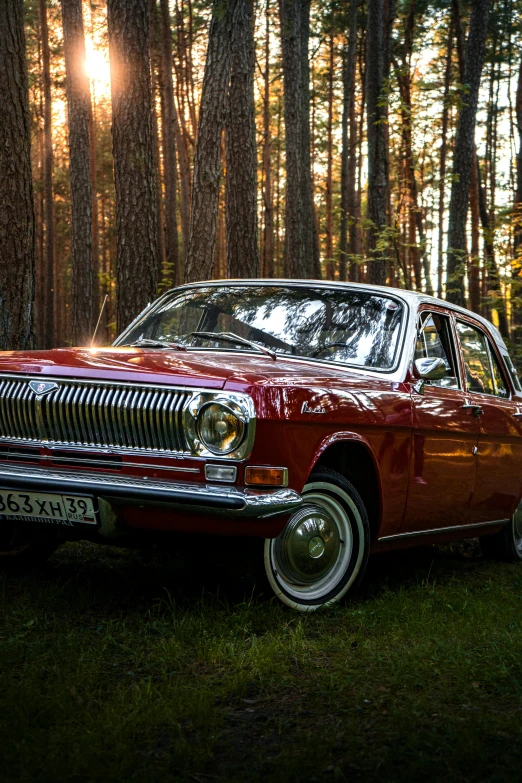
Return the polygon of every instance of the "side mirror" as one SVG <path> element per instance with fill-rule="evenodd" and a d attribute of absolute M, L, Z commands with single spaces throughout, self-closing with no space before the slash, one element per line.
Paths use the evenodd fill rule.
<path fill-rule="evenodd" d="M 415 369 L 416 373 L 420 379 L 425 381 L 432 380 L 439 380 L 443 378 L 447 375 L 447 371 L 445 363 L 442 358 L 423 358 L 415 360 Z"/>

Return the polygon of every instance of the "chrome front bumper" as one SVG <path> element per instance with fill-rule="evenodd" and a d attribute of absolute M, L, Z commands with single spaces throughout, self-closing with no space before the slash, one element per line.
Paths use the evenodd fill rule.
<path fill-rule="evenodd" d="M 87 494 L 102 498 L 114 505 L 159 505 L 194 513 L 208 513 L 236 518 L 264 519 L 292 512 L 304 502 L 299 493 L 287 488 L 268 490 L 256 490 L 225 485 L 162 481 L 153 479 L 56 470 L 46 468 L 0 465 L 0 488 L 71 494 Z"/>

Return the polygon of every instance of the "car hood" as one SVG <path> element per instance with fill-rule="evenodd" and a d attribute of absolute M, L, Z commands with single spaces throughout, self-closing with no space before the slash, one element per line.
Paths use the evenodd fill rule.
<path fill-rule="evenodd" d="M 323 384 L 328 379 L 335 381 L 361 380 L 363 376 L 356 371 L 345 369 L 335 369 L 330 366 L 305 360 L 288 360 L 280 357 L 275 361 L 267 356 L 214 351 L 202 352 L 144 349 L 133 347 L 115 347 L 111 348 L 74 348 L 43 351 L 5 352 L 0 353 L 0 373 L 19 373 L 52 377 L 89 378 L 108 381 L 158 383 L 221 389 L 226 385 L 230 388 L 248 387 L 258 384 Z"/>

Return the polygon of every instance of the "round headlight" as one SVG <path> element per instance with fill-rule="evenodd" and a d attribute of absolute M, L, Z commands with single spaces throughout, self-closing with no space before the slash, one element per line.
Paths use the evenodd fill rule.
<path fill-rule="evenodd" d="M 245 424 L 234 413 L 231 409 L 219 403 L 210 403 L 202 408 L 198 417 L 198 434 L 201 441 L 208 450 L 217 454 L 228 454 L 238 448 L 243 439 L 245 431 Z"/>

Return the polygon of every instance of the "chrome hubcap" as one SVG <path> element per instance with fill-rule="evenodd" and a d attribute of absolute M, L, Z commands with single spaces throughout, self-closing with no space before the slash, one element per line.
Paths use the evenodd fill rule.
<path fill-rule="evenodd" d="M 285 529 L 277 541 L 277 560 L 284 577 L 294 584 L 311 584 L 324 577 L 328 574 L 337 562 L 342 544 L 338 528 L 334 520 L 326 510 L 317 505 L 307 505 L 299 510 L 289 521 Z"/>

